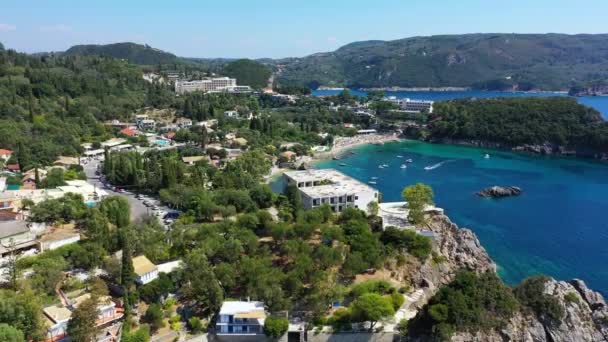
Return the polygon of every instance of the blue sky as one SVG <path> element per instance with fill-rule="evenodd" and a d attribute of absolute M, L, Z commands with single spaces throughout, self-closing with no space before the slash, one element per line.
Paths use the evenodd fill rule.
<path fill-rule="evenodd" d="M 60 51 L 76 44 L 130 41 L 144 43 L 182 56 L 201 57 L 272 57 L 303 56 L 314 52 L 330 51 L 350 42 L 373 39 L 388 40 L 421 35 L 470 33 L 479 32 L 556 33 L 607 33 L 605 18 L 608 8 L 608 0 L 571 1 L 557 0 L 364 0 L 263 0 L 176 0 L 170 1 L 144 0 L 0 0 L 0 41 L 8 47 L 27 52 Z"/>

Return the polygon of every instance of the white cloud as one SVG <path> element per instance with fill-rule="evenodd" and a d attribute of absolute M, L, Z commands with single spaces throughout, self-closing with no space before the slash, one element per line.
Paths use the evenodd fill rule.
<path fill-rule="evenodd" d="M 9 32 L 14 31 L 16 30 L 16 26 L 11 24 L 8 24 L 0 23 L 0 32 Z"/>
<path fill-rule="evenodd" d="M 64 24 L 58 24 L 54 25 L 46 26 L 41 26 L 40 29 L 41 32 L 50 33 L 68 33 L 72 32 L 72 28 Z"/>

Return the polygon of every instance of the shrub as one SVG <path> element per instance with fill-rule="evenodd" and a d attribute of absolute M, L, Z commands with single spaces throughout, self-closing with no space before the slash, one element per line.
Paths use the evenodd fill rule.
<path fill-rule="evenodd" d="M 200 333 L 206 331 L 207 327 L 207 326 L 206 322 L 203 322 L 200 318 L 196 317 L 191 317 L 188 321 L 188 326 L 192 333 Z"/>
<path fill-rule="evenodd" d="M 404 296 L 400 293 L 396 292 L 394 292 L 390 294 L 390 299 L 393 307 L 396 312 L 403 304 L 404 304 L 405 300 Z"/>
<path fill-rule="evenodd" d="M 364 294 L 369 293 L 386 294 L 390 292 L 393 287 L 390 283 L 384 280 L 370 280 L 358 284 L 353 287 L 350 294 L 354 297 L 358 297 Z"/>
<path fill-rule="evenodd" d="M 540 318 L 547 318 L 559 321 L 564 317 L 564 309 L 557 299 L 544 292 L 545 284 L 550 278 L 546 276 L 535 276 L 526 279 L 514 290 L 517 297 L 524 306 L 530 309 Z"/>
<path fill-rule="evenodd" d="M 288 329 L 288 320 L 285 318 L 275 317 L 271 316 L 266 318 L 264 325 L 264 332 L 268 337 L 273 338 L 278 338 L 285 334 Z"/>
<path fill-rule="evenodd" d="M 351 329 L 352 313 L 350 309 L 346 308 L 337 308 L 334 312 L 327 320 L 327 324 L 331 325 L 334 331 L 345 331 Z"/>
<path fill-rule="evenodd" d="M 565 300 L 569 303 L 579 304 L 580 302 L 578 295 L 574 292 L 568 292 L 564 297 Z"/>

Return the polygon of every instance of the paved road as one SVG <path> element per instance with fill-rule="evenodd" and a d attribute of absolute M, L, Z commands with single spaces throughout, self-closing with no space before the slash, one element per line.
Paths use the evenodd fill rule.
<path fill-rule="evenodd" d="M 111 195 L 120 196 L 126 198 L 129 202 L 131 209 L 131 219 L 134 220 L 149 212 L 149 209 L 143 205 L 143 201 L 136 199 L 133 194 L 119 193 L 113 191 L 104 187 L 104 185 L 101 181 L 99 176 L 95 175 L 95 172 L 99 163 L 97 160 L 93 160 L 84 165 L 84 170 L 86 174 L 88 182 L 93 185 L 100 189 L 103 189 Z"/>

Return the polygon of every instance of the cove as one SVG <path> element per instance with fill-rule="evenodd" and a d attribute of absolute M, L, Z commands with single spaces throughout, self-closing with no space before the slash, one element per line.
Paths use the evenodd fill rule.
<path fill-rule="evenodd" d="M 593 289 L 608 295 L 608 223 L 608 163 L 588 160 L 537 156 L 501 151 L 460 146 L 432 144 L 414 141 L 405 141 L 382 145 L 366 145 L 352 149 L 356 154 L 347 154 L 339 161 L 328 160 L 316 163 L 314 168 L 335 168 L 365 183 L 378 176 L 374 186 L 381 191 L 384 201 L 399 201 L 401 190 L 406 186 L 421 182 L 432 186 L 435 193 L 435 201 L 457 225 L 472 229 L 498 265 L 500 275 L 506 283 L 516 284 L 529 275 L 544 274 L 563 280 L 574 278 L 583 279 Z M 513 185 L 523 188 L 522 196 L 496 200 L 477 197 L 475 193 L 481 189 L 493 185 Z M 404 169 L 399 168 L 409 157 L 414 161 Z M 378 169 L 379 164 L 389 164 L 388 168 Z M 438 165 L 430 171 L 424 167 Z M 489 159 L 484 158 L 485 153 L 490 155 Z"/>

